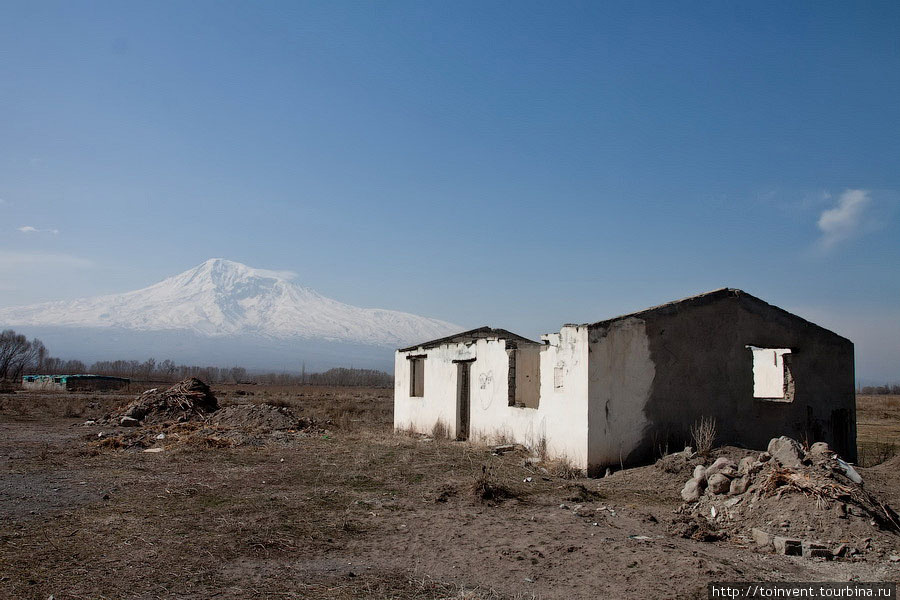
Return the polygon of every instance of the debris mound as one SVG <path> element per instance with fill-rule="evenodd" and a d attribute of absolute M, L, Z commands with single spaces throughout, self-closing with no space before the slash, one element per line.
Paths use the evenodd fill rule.
<path fill-rule="evenodd" d="M 173 421 L 182 422 L 194 420 L 205 420 L 208 414 L 218 410 L 218 401 L 207 384 L 200 380 L 192 377 L 178 383 L 162 392 L 155 388 L 144 392 L 120 413 L 119 424 L 125 426 L 135 426 Z"/>
<path fill-rule="evenodd" d="M 237 404 L 224 407 L 214 413 L 209 419 L 211 424 L 217 427 L 229 429 L 239 428 L 249 431 L 260 431 L 264 432 L 295 429 L 304 429 L 312 425 L 312 420 L 296 417 L 290 409 L 266 404 Z"/>
<path fill-rule="evenodd" d="M 880 555 L 897 544 L 900 533 L 900 518 L 895 511 L 864 488 L 863 480 L 854 468 L 844 461 L 823 442 L 814 443 L 807 451 L 796 441 L 788 437 L 772 438 L 766 452 L 752 453 L 744 451 L 731 452 L 736 456 L 721 456 L 708 465 L 694 464 L 692 474 L 680 492 L 685 503 L 678 511 L 681 515 L 705 520 L 716 530 L 727 531 L 730 537 L 752 539 L 758 547 L 786 554 L 831 558 L 860 555 L 870 551 Z M 667 461 L 666 466 L 677 464 L 680 471 L 692 461 L 679 459 L 678 463 Z"/>
<path fill-rule="evenodd" d="M 237 404 L 219 408 L 216 398 L 205 383 L 192 377 L 162 392 L 155 389 L 145 392 L 117 414 L 107 416 L 105 424 L 116 424 L 134 428 L 121 434 L 104 437 L 102 433 L 92 443 L 95 448 L 141 450 L 155 452 L 181 447 L 210 448 L 225 448 L 237 446 L 258 446 L 266 444 L 293 445 L 298 439 L 328 434 L 324 426 L 331 425 L 330 420 L 320 424 L 315 419 L 296 416 L 289 408 L 262 404 Z"/>

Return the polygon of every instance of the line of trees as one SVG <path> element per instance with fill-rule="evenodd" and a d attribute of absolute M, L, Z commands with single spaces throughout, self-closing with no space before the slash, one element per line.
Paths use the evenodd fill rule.
<path fill-rule="evenodd" d="M 880 386 L 864 386 L 860 388 L 860 393 L 864 395 L 900 395 L 900 384 L 887 384 Z"/>
<path fill-rule="evenodd" d="M 9 329 L 0 332 L 0 380 L 19 378 L 30 370 L 44 363 L 48 357 L 47 349 L 41 341 L 37 339 L 28 340 L 25 336 Z"/>
<path fill-rule="evenodd" d="M 0 379 L 20 379 L 25 374 L 45 374 L 50 375 L 87 373 L 129 378 L 136 381 L 155 382 L 176 382 L 193 376 L 212 384 L 233 383 L 255 383 L 279 385 L 296 385 L 300 384 L 319 385 L 383 387 L 393 387 L 393 376 L 385 372 L 368 369 L 336 368 L 320 373 L 307 373 L 304 365 L 301 373 L 250 373 L 243 367 L 222 368 L 211 366 L 181 365 L 169 360 L 158 362 L 152 358 L 142 362 L 133 360 L 99 361 L 88 366 L 80 360 L 65 360 L 51 356 L 43 343 L 37 339 L 28 340 L 25 336 L 12 330 L 0 331 Z"/>

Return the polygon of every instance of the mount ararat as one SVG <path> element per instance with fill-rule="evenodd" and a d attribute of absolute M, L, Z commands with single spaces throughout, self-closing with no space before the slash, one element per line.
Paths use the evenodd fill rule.
<path fill-rule="evenodd" d="M 297 370 L 304 361 L 308 368 L 326 368 L 332 366 L 391 367 L 393 348 L 448 335 L 463 328 L 447 322 L 392 310 L 361 308 L 334 300 L 294 283 L 283 273 L 254 268 L 224 259 L 210 259 L 194 268 L 143 289 L 124 293 L 16 307 L 0 308 L 0 324 L 44 341 L 53 355 L 87 361 L 100 360 L 157 358 L 197 364 L 242 365 L 250 368 Z"/>

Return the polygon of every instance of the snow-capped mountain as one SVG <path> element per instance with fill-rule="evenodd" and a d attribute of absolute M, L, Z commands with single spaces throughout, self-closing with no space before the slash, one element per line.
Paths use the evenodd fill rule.
<path fill-rule="evenodd" d="M 210 259 L 199 266 L 146 288 L 121 294 L 0 309 L 0 324 L 10 326 L 85 328 L 108 328 L 138 332 L 155 332 L 179 330 L 205 337 L 251 336 L 285 341 L 293 339 L 318 340 L 390 347 L 397 347 L 444 336 L 462 329 L 451 323 L 391 310 L 359 308 L 324 297 L 313 290 L 295 284 L 279 272 L 251 268 L 240 263 L 222 259 Z"/>

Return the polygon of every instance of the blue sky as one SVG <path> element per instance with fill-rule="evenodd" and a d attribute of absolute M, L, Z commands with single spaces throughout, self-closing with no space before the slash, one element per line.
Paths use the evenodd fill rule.
<path fill-rule="evenodd" d="M 0 14 L 0 306 L 133 290 L 216 257 L 297 273 L 297 281 L 344 302 L 410 311 L 470 326 L 493 324 L 534 336 L 572 322 L 592 321 L 718 287 L 738 287 L 838 331 L 857 342 L 858 375 L 863 379 L 900 381 L 900 6 L 896 2 L 688 3 L 512 2 L 2 2 Z"/>

